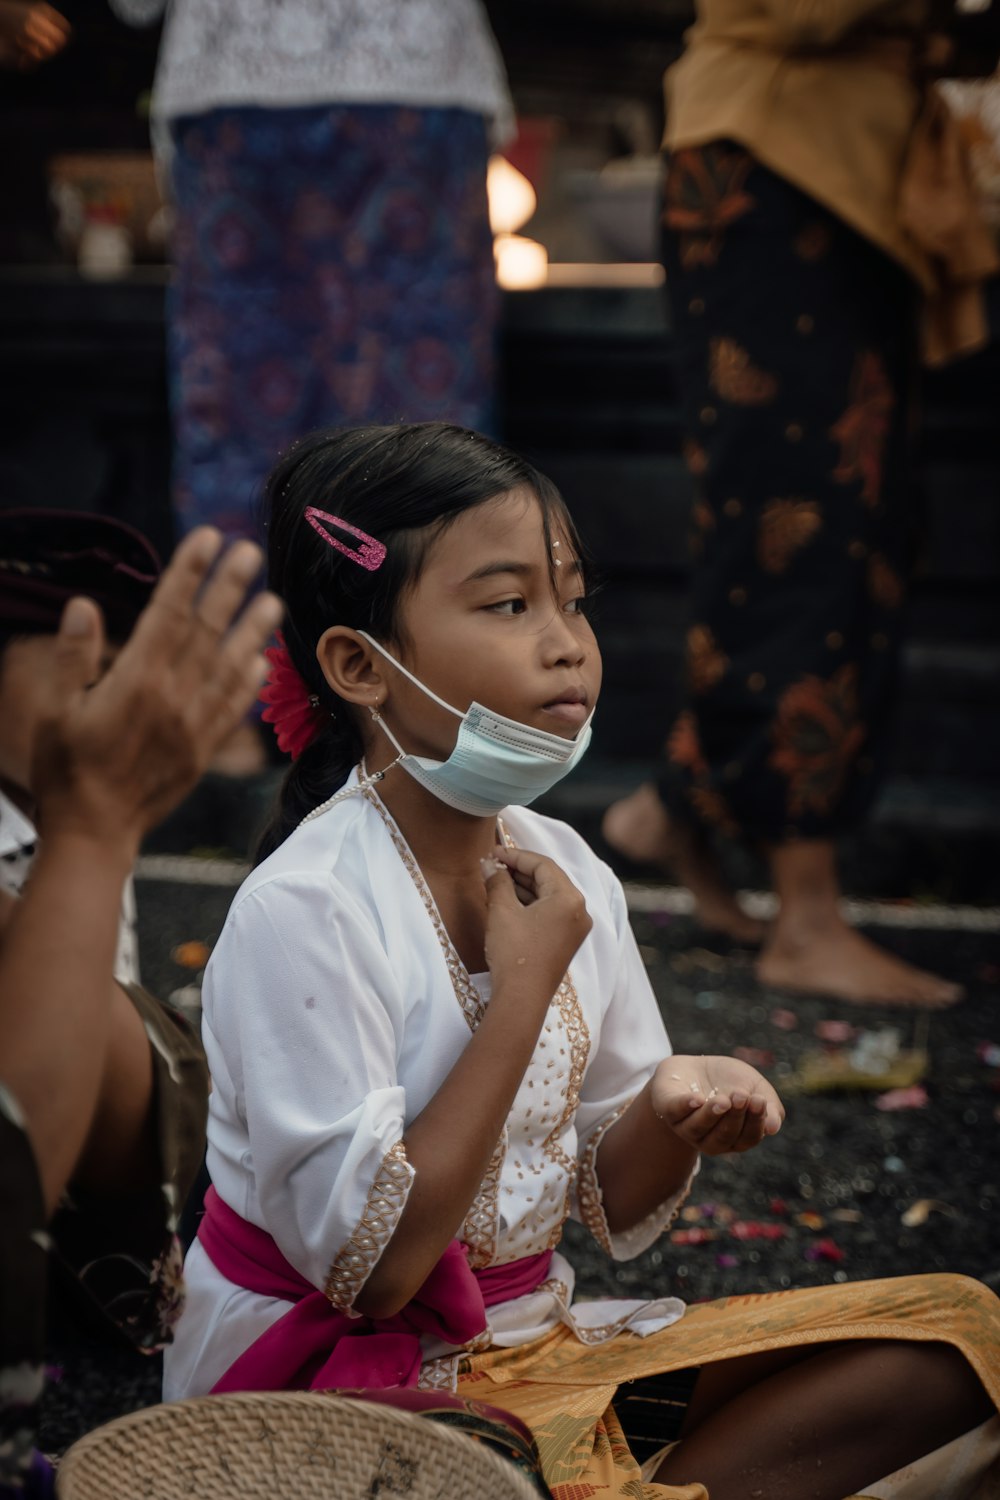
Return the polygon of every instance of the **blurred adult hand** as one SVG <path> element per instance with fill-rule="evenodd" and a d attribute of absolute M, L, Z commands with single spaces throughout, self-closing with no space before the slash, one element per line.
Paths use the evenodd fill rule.
<path fill-rule="evenodd" d="M 281 602 L 271 593 L 260 593 L 239 613 L 261 568 L 262 552 L 251 542 L 238 542 L 223 553 L 220 533 L 206 526 L 190 534 L 177 550 L 131 636 L 105 676 L 99 677 L 104 635 L 100 611 L 92 601 L 80 597 L 67 603 L 58 636 L 49 705 L 42 715 L 34 746 L 31 782 L 43 837 L 75 835 L 103 841 L 120 840 L 127 858 L 135 853 L 142 836 L 165 817 L 197 782 L 219 745 L 250 708 L 267 669 L 262 649 L 281 620 Z"/>
<path fill-rule="evenodd" d="M 0 0 L 0 66 L 24 70 L 33 68 L 49 60 L 64 48 L 70 37 L 72 29 L 63 15 L 42 0 Z"/>

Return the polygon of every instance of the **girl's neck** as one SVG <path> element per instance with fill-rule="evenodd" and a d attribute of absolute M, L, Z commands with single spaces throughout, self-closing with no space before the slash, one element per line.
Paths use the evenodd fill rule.
<path fill-rule="evenodd" d="M 424 875 L 436 874 L 447 879 L 463 879 L 471 874 L 480 879 L 480 860 L 491 853 L 497 842 L 497 823 L 495 817 L 475 818 L 453 809 L 425 789 L 402 766 L 394 766 L 376 788 L 377 794 L 390 814 Z M 368 772 L 383 768 L 381 757 L 368 759 Z M 385 758 L 385 765 L 392 766 L 391 760 Z"/>

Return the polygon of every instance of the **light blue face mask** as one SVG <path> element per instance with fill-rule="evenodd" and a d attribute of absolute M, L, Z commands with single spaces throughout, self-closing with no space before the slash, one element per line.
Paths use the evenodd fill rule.
<path fill-rule="evenodd" d="M 463 714 L 437 696 L 365 631 L 357 632 L 439 706 L 461 719 L 455 747 L 444 762 L 406 753 L 381 715 L 374 716 L 399 754 L 398 762 L 414 779 L 447 805 L 473 816 L 493 817 L 508 805 L 526 806 L 560 782 L 578 763 L 590 745 L 592 712 L 573 740 L 539 730 L 496 713 L 474 701 Z"/>

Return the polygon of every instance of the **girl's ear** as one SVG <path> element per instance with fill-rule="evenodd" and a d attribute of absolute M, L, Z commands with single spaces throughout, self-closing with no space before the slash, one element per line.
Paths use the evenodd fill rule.
<path fill-rule="evenodd" d="M 317 643 L 316 654 L 319 665 L 328 684 L 336 695 L 345 701 L 368 707 L 385 700 L 386 680 L 381 670 L 378 656 L 364 638 L 347 626 L 332 626 L 326 630 Z"/>

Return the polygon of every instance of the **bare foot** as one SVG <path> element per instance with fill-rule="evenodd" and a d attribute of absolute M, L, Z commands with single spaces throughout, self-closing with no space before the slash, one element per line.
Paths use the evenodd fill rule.
<path fill-rule="evenodd" d="M 687 887 L 695 898 L 697 918 L 706 929 L 723 934 L 744 945 L 759 946 L 766 934 L 766 925 L 745 914 L 724 878 L 715 855 L 710 846 L 695 829 L 671 819 L 654 786 L 647 782 L 630 795 L 609 807 L 602 822 L 602 834 L 609 846 L 635 863 L 657 866 Z"/>
<path fill-rule="evenodd" d="M 908 1006 L 918 1008 L 942 1008 L 955 1004 L 964 994 L 962 987 L 914 966 L 872 943 L 837 916 L 804 936 L 796 937 L 783 930 L 780 918 L 756 965 L 757 977 L 766 987 L 815 994 L 821 994 L 860 1004 Z"/>

